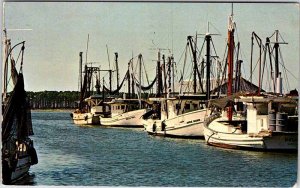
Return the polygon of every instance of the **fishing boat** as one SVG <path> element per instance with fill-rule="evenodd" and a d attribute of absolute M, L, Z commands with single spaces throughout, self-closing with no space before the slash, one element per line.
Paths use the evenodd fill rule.
<path fill-rule="evenodd" d="M 298 144 L 298 118 L 296 109 L 298 104 L 297 99 L 291 97 L 285 96 L 264 95 L 256 96 L 247 95 L 243 94 L 217 100 L 210 102 L 210 106 L 220 110 L 205 120 L 204 133 L 206 142 L 210 145 L 227 148 L 239 149 L 256 150 L 290 151 L 297 150 Z M 231 106 L 235 112 L 232 118 L 228 117 L 229 102 L 236 107 Z"/>
<path fill-rule="evenodd" d="M 79 108 L 74 111 L 74 112 L 70 114 L 75 124 L 82 125 L 99 125 L 100 123 L 100 115 L 103 114 L 109 113 L 109 107 L 104 105 L 104 101 L 108 99 L 103 98 L 103 93 L 101 96 L 100 93 L 100 84 L 99 77 L 97 73 L 101 73 L 99 67 L 89 66 L 86 64 L 84 68 L 84 71 L 82 73 L 82 52 L 79 53 L 80 58 L 79 65 L 80 71 L 79 69 L 80 87 L 80 91 Z M 96 82 L 93 86 L 92 79 L 95 73 L 96 75 Z M 93 93 L 93 88 L 95 87 L 96 89 L 96 93 Z M 84 74 L 83 79 L 82 78 L 82 74 Z"/>
<path fill-rule="evenodd" d="M 4 184 L 13 184 L 27 174 L 31 166 L 38 163 L 37 154 L 30 136 L 34 134 L 32 128 L 31 113 L 29 104 L 24 87 L 23 64 L 23 58 L 25 47 L 25 41 L 19 43 L 12 47 L 10 41 L 7 37 L 6 30 L 4 30 L 4 61 L 4 79 L 2 99 L 2 117 L 3 115 L 2 127 L 2 179 Z M 20 64 L 20 69 L 18 72 L 16 66 L 18 62 L 15 61 L 12 55 L 13 50 L 17 48 L 21 46 L 20 54 L 21 59 Z M 8 84 L 13 85 L 12 91 L 8 92 Z M 10 76 L 8 69 L 10 60 L 11 71 Z M 12 83 L 8 82 L 12 80 Z"/>
<path fill-rule="evenodd" d="M 112 99 L 112 101 L 105 103 L 110 106 L 110 115 L 108 116 L 101 116 L 100 119 L 100 125 L 108 127 L 120 127 L 137 128 L 141 128 L 143 127 L 143 123 L 141 118 L 143 114 L 147 113 L 147 107 L 148 105 L 146 101 L 137 99 Z"/>
<path fill-rule="evenodd" d="M 145 130 L 148 134 L 153 135 L 170 137 L 193 138 L 203 138 L 203 128 L 202 124 L 204 120 L 205 115 L 207 114 L 207 110 L 202 106 L 205 106 L 205 99 L 201 100 L 200 96 L 190 95 L 183 96 L 179 96 L 171 98 L 148 98 L 153 104 L 153 109 L 146 114 L 143 115 L 143 122 Z"/>
<path fill-rule="evenodd" d="M 185 93 L 179 92 L 182 93 L 172 98 L 167 97 L 165 98 L 152 99 L 158 104 L 158 109 L 152 111 L 153 117 L 150 113 L 144 115 L 144 125 L 145 129 L 149 134 L 154 135 L 171 137 L 192 138 L 204 138 L 203 129 L 203 125 L 204 119 L 207 114 L 206 106 L 209 99 L 218 97 L 215 95 L 211 95 L 211 91 L 212 87 L 211 82 L 215 79 L 211 79 L 211 73 L 212 53 L 211 55 L 212 34 L 208 32 L 205 34 L 203 46 L 206 43 L 206 62 L 202 61 L 200 71 L 198 67 L 197 42 L 197 33 L 194 41 L 192 36 L 187 36 L 186 54 L 189 47 L 192 53 L 193 69 L 193 82 L 188 81 L 188 89 L 190 83 L 193 83 L 193 92 L 189 91 Z M 204 73 L 206 76 L 206 88 L 203 88 L 204 77 Z M 171 77 L 170 79 L 168 88 L 171 88 Z M 197 93 L 197 85 L 198 81 L 198 91 L 200 87 L 200 92 Z M 183 85 L 183 80 L 182 78 L 180 89 Z M 206 74 L 203 72 L 206 66 Z M 160 59 L 158 59 L 158 68 L 159 66 Z M 173 63 L 169 60 L 169 64 Z M 160 79 L 158 73 L 157 77 Z M 198 74 L 198 80 L 196 79 Z"/>
<path fill-rule="evenodd" d="M 96 94 L 84 99 L 85 107 L 80 109 L 80 108 L 75 110 L 71 115 L 75 124 L 80 125 L 99 125 L 100 123 L 100 115 L 103 115 L 109 113 L 109 108 L 106 104 L 105 106 L 103 98 L 101 95 Z"/>
<path fill-rule="evenodd" d="M 270 151 L 296 151 L 298 146 L 298 111 L 297 113 L 298 96 L 290 96 L 282 94 L 282 79 L 278 67 L 278 53 L 275 53 L 275 62 L 274 87 L 275 91 L 271 93 L 261 93 L 261 72 L 259 72 L 259 88 L 257 92 L 253 93 L 232 93 L 233 52 L 234 46 L 234 29 L 235 25 L 231 14 L 229 19 L 228 38 L 228 80 L 227 97 L 209 101 L 209 108 L 212 114 L 205 120 L 204 127 L 204 135 L 207 144 L 225 148 L 253 150 Z M 278 31 L 276 31 L 275 52 L 278 51 L 279 44 L 278 39 Z M 267 39 L 267 45 L 271 42 Z"/>

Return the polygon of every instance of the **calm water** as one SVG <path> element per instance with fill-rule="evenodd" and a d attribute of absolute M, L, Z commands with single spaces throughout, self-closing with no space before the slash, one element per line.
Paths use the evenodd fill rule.
<path fill-rule="evenodd" d="M 31 168 L 29 181 L 35 185 L 87 185 L 110 186 L 252 186 L 269 186 L 292 187 L 296 181 L 297 175 L 297 154 L 253 152 L 223 149 L 207 146 L 203 140 L 189 140 L 162 138 L 149 136 L 141 130 L 75 126 L 72 122 L 68 112 L 32 112 L 34 133 L 33 138 L 40 162 Z"/>

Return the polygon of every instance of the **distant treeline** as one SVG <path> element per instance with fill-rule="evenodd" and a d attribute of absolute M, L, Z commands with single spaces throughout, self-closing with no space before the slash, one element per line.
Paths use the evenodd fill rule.
<path fill-rule="evenodd" d="M 78 103 L 80 95 L 81 94 L 77 91 L 45 91 L 35 92 L 27 91 L 27 96 L 29 99 L 31 107 L 31 109 L 74 109 L 78 108 Z M 142 98 L 154 97 L 153 96 L 155 95 L 150 95 L 146 93 L 142 93 Z M 114 97 L 123 98 L 124 93 L 119 93 L 119 94 L 114 96 Z M 133 97 L 132 95 L 131 98 L 137 98 L 137 97 L 136 93 Z M 126 94 L 126 98 L 129 98 L 127 92 Z"/>
<path fill-rule="evenodd" d="M 79 92 L 77 91 L 43 91 L 39 92 L 27 92 L 27 97 L 29 98 L 30 104 L 32 109 L 72 109 L 77 107 L 77 102 L 79 98 Z"/>

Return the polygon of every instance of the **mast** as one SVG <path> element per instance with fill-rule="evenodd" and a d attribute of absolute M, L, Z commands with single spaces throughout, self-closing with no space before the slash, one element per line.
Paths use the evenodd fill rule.
<path fill-rule="evenodd" d="M 251 67 L 250 65 L 251 72 L 250 77 L 250 81 L 252 81 L 252 64 L 253 48 L 253 44 L 254 46 L 253 40 L 255 36 L 255 38 L 257 43 L 259 47 L 259 64 L 258 67 L 259 71 L 258 90 L 258 95 L 260 95 L 261 87 L 261 65 L 262 51 L 262 47 L 263 47 L 261 38 L 254 32 L 252 32 L 251 43 Z"/>
<path fill-rule="evenodd" d="M 7 98 L 6 97 L 7 91 L 8 80 L 7 78 L 8 70 L 8 61 L 5 60 L 8 59 L 8 53 L 10 46 L 10 41 L 11 40 L 7 39 L 7 33 L 5 28 L 4 27 L 3 34 L 4 32 L 3 43 L 3 47 L 4 45 L 3 51 L 3 55 L 4 71 L 4 78 L 3 82 L 4 80 L 3 95 L 3 99 Z"/>
<path fill-rule="evenodd" d="M 205 36 L 206 43 L 207 47 L 206 45 L 206 61 L 207 67 L 206 71 L 207 69 L 206 76 L 206 95 L 207 101 L 210 100 L 210 45 L 211 37 L 209 33 Z"/>
<path fill-rule="evenodd" d="M 142 73 L 142 64 L 141 57 L 142 59 L 142 54 L 139 54 L 138 59 L 139 57 L 139 108 L 141 109 L 142 108 L 141 103 L 141 87 L 142 75 L 141 77 Z"/>
<path fill-rule="evenodd" d="M 234 36 L 235 24 L 233 21 L 233 14 L 232 12 L 230 18 L 229 16 L 228 31 L 228 56 L 227 60 L 228 66 L 228 73 L 227 96 L 231 96 L 232 94 L 232 89 L 233 71 L 233 61 L 234 43 Z M 233 111 L 232 106 L 230 103 L 227 113 L 228 119 L 230 122 L 232 119 L 232 115 Z"/>
<path fill-rule="evenodd" d="M 131 59 L 128 63 L 128 73 L 127 77 L 128 81 L 128 98 L 132 97 L 131 96 L 131 83 L 130 79 L 131 81 L 130 76 L 130 65 Z"/>
<path fill-rule="evenodd" d="M 235 77 L 234 92 L 238 92 L 238 83 L 239 85 L 238 81 L 239 82 L 238 76 L 239 78 L 239 62 L 240 64 L 239 59 L 239 54 L 240 46 L 240 42 L 238 42 L 237 45 L 237 51 L 236 60 L 236 64 Z"/>
<path fill-rule="evenodd" d="M 275 33 L 275 42 L 274 46 L 275 52 L 275 77 L 277 80 L 279 73 L 279 65 L 278 56 L 279 58 L 278 53 L 279 49 L 278 36 L 278 30 L 276 30 Z"/>
<path fill-rule="evenodd" d="M 163 71 L 164 75 L 163 80 L 164 78 L 163 82 L 164 88 L 163 86 L 165 95 L 167 94 L 167 83 L 166 78 L 167 80 L 166 71 L 166 65 L 165 56 L 163 53 L 162 57 L 163 61 Z"/>
<path fill-rule="evenodd" d="M 89 39 L 89 33 L 88 36 L 87 43 L 86 56 L 86 62 L 84 63 L 87 63 L 88 53 Z"/>
<path fill-rule="evenodd" d="M 119 88 L 119 75 L 118 62 L 118 54 L 119 53 L 115 52 L 115 61 L 116 67 L 117 81 L 117 88 Z"/>
<path fill-rule="evenodd" d="M 188 36 L 187 38 L 190 44 L 191 50 L 192 50 L 193 60 L 193 90 L 194 94 L 196 93 L 196 89 L 197 85 L 196 83 L 197 79 L 196 81 L 197 69 L 197 54 L 196 50 L 193 45 L 192 40 L 192 36 Z"/>
<path fill-rule="evenodd" d="M 160 60 L 160 49 L 158 52 L 157 70 L 157 96 L 160 97 L 161 95 L 161 91 L 162 85 L 161 87 L 162 83 L 161 73 Z"/>
<path fill-rule="evenodd" d="M 133 67 L 133 63 L 131 65 L 131 70 L 132 70 L 131 74 L 132 80 L 131 79 L 132 84 L 131 89 L 132 87 L 132 98 L 135 98 L 135 81 Z M 132 62 L 133 62 L 133 58 L 132 57 Z"/>
<path fill-rule="evenodd" d="M 109 80 L 110 84 L 109 82 L 110 92 L 112 92 L 112 70 L 109 70 Z"/>
<path fill-rule="evenodd" d="M 80 91 L 82 91 L 82 56 L 83 52 L 79 52 L 79 77 L 80 87 Z"/>
<path fill-rule="evenodd" d="M 102 83 L 103 81 L 102 88 L 102 92 L 103 102 L 105 98 L 105 90 L 104 86 L 105 82 L 104 83 L 104 78 L 103 76 Z M 105 107 L 104 108 L 105 110 Z"/>
<path fill-rule="evenodd" d="M 172 60 L 171 62 L 171 57 L 168 57 L 168 66 L 166 67 L 168 67 L 167 71 L 168 77 L 168 93 L 170 88 L 171 90 L 171 78 L 172 80 L 171 73 L 171 66 Z"/>
<path fill-rule="evenodd" d="M 281 72 L 279 72 L 279 44 L 289 44 L 287 43 L 286 43 L 282 38 L 283 42 L 279 42 L 279 34 L 280 36 L 279 30 L 275 30 L 275 42 L 274 46 L 275 52 L 275 80 L 276 84 L 275 89 L 276 87 L 276 93 L 281 94 L 282 94 L 282 81 Z"/>
<path fill-rule="evenodd" d="M 171 57 L 172 69 L 172 91 L 174 94 L 175 90 L 175 84 L 174 86 L 175 82 L 175 77 L 174 68 L 174 64 L 175 64 L 173 55 L 173 53 Z"/>
<path fill-rule="evenodd" d="M 274 74 L 272 62 L 272 54 L 270 46 L 270 39 L 268 36 L 266 39 L 266 45 L 265 43 L 266 48 L 266 52 L 268 50 L 269 59 L 270 63 L 271 75 L 271 79 L 273 83 L 273 90 L 275 94 L 276 90 L 275 84 L 276 82 L 274 78 Z"/>

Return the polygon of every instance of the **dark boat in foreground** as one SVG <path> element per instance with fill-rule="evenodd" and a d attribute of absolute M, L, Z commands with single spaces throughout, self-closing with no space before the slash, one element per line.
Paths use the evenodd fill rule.
<path fill-rule="evenodd" d="M 25 46 L 25 41 L 19 43 L 12 47 L 11 46 L 10 41 L 6 36 L 6 31 L 4 30 L 4 62 L 4 81 L 2 97 L 2 113 L 3 117 L 2 126 L 2 180 L 3 184 L 13 184 L 28 173 L 30 166 L 38 163 L 37 155 L 32 140 L 28 137 L 33 135 L 30 106 L 26 96 L 26 92 L 24 88 L 24 80 L 22 68 L 23 66 L 23 58 Z M 20 53 L 20 69 L 18 73 L 16 66 L 17 62 L 12 58 L 12 53 L 15 48 L 21 46 Z M 12 91 L 8 92 L 8 82 L 11 81 L 10 85 L 13 85 Z M 8 71 L 9 63 L 9 59 L 11 67 L 10 76 Z"/>

